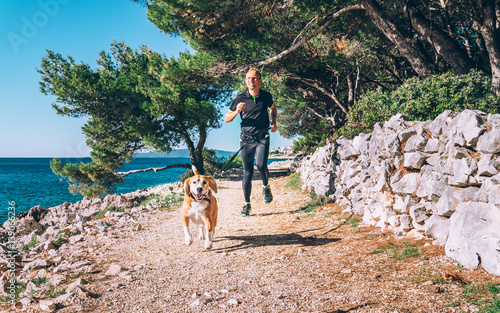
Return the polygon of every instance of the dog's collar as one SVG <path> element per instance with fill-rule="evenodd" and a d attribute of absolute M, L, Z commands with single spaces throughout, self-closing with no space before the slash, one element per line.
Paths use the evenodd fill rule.
<path fill-rule="evenodd" d="M 208 201 L 206 202 L 211 203 L 210 199 L 208 197 L 204 197 L 201 201 Z M 193 196 L 192 192 L 191 191 L 189 194 L 190 198 L 191 198 L 196 201 L 200 201 L 198 200 Z"/>

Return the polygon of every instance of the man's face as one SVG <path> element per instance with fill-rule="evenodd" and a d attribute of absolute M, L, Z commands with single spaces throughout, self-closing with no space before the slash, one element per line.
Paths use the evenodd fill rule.
<path fill-rule="evenodd" d="M 262 80 L 259 76 L 255 71 L 249 71 L 246 75 L 245 83 L 249 90 L 255 90 L 259 89 L 262 82 Z"/>

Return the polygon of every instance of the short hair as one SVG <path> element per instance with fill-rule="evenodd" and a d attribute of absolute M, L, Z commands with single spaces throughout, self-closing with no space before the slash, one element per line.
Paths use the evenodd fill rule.
<path fill-rule="evenodd" d="M 254 71 L 260 79 L 262 78 L 261 75 L 260 71 L 258 69 L 254 68 L 250 68 L 247 72 L 247 73 L 251 71 Z"/>

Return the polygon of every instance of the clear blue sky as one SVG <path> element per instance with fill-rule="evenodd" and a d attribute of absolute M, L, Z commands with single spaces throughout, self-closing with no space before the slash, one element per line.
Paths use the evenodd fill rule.
<path fill-rule="evenodd" d="M 123 40 L 127 45 L 135 49 L 144 44 L 157 52 L 171 56 L 177 56 L 180 51 L 190 50 L 182 38 L 163 34 L 146 18 L 146 9 L 128 0 L 24 0 L 22 1 L 0 1 L 0 157 L 69 157 L 88 156 L 89 152 L 81 128 L 85 121 L 84 117 L 79 119 L 57 115 L 51 106 L 55 97 L 43 95 L 39 90 L 40 75 L 35 70 L 40 67 L 42 57 L 46 55 L 46 50 L 52 50 L 63 55 L 68 55 L 95 68 L 98 54 L 101 50 L 109 51 L 111 42 Z M 213 149 L 232 151 L 238 150 L 239 118 L 231 123 L 223 123 L 223 127 L 210 132 L 206 146 Z M 271 136 L 271 148 L 292 144 L 291 140 L 284 139 L 276 133 Z"/>

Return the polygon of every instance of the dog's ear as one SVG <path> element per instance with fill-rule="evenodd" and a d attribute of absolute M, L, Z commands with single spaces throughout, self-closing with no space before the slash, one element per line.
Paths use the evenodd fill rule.
<path fill-rule="evenodd" d="M 185 181 L 184 186 L 185 194 L 188 195 L 190 194 L 190 178 L 187 178 Z"/>
<path fill-rule="evenodd" d="M 197 168 L 193 165 L 192 166 L 192 170 L 195 176 L 196 175 L 200 175 L 200 174 Z"/>
<path fill-rule="evenodd" d="M 209 176 L 208 178 L 207 176 L 207 179 L 209 183 L 209 186 L 216 194 L 218 191 L 216 182 L 214 178 Z"/>

